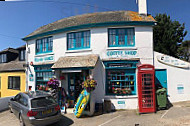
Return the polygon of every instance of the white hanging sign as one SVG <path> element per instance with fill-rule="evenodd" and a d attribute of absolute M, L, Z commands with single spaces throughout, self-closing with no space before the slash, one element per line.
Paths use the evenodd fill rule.
<path fill-rule="evenodd" d="M 189 68 L 189 63 L 176 58 L 166 55 L 158 55 L 157 58 L 158 61 L 164 64 L 176 67 L 183 68 Z"/>

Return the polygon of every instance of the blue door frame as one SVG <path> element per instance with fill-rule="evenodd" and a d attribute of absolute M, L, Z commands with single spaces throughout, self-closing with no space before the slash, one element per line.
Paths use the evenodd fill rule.
<path fill-rule="evenodd" d="M 155 84 L 156 86 L 160 86 L 167 89 L 167 70 L 165 69 L 156 69 L 155 72 Z"/>

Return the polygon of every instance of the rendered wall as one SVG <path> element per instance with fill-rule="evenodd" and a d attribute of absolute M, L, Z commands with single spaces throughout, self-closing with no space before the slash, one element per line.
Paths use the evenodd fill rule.
<path fill-rule="evenodd" d="M 14 96 L 20 92 L 25 92 L 26 86 L 25 87 L 26 83 L 26 77 L 25 72 L 3 72 L 5 73 L 0 73 L 1 81 L 1 97 L 3 97 Z M 18 90 L 8 89 L 8 76 L 20 76 L 20 90 Z"/>
<path fill-rule="evenodd" d="M 161 53 L 155 52 L 154 51 L 154 55 L 155 59 L 154 58 L 155 64 L 155 69 L 166 69 L 167 71 L 167 86 L 169 98 L 170 102 L 174 102 L 185 101 L 190 100 L 190 79 L 189 74 L 190 76 L 190 70 L 189 68 L 185 69 L 183 68 L 179 68 L 172 66 L 166 65 L 162 63 L 158 62 L 157 58 L 155 58 L 159 55 L 163 55 Z M 177 88 L 179 84 L 184 86 L 184 92 L 182 93 L 181 94 Z"/>

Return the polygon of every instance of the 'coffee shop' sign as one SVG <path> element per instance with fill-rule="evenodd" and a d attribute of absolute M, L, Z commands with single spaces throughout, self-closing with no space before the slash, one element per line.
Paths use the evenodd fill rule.
<path fill-rule="evenodd" d="M 115 58 L 137 58 L 138 57 L 138 53 L 137 50 L 116 50 L 112 51 L 107 51 L 107 53 L 106 53 L 108 57 Z"/>
<path fill-rule="evenodd" d="M 40 62 L 49 62 L 54 61 L 54 56 L 52 55 L 48 56 L 38 57 L 35 57 L 34 61 L 39 63 Z"/>

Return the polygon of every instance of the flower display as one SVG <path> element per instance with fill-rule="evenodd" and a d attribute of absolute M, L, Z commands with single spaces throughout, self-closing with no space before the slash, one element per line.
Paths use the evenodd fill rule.
<path fill-rule="evenodd" d="M 50 88 L 57 89 L 59 85 L 59 80 L 58 80 L 55 78 L 51 78 L 47 83 L 48 87 Z"/>
<path fill-rule="evenodd" d="M 83 89 L 84 88 L 89 92 L 93 91 L 95 88 L 97 84 L 97 82 L 93 79 L 86 79 L 82 84 Z"/>
<path fill-rule="evenodd" d="M 112 88 L 113 93 L 118 94 L 131 94 L 131 89 L 129 88 L 122 88 L 124 89 L 120 88 Z"/>

